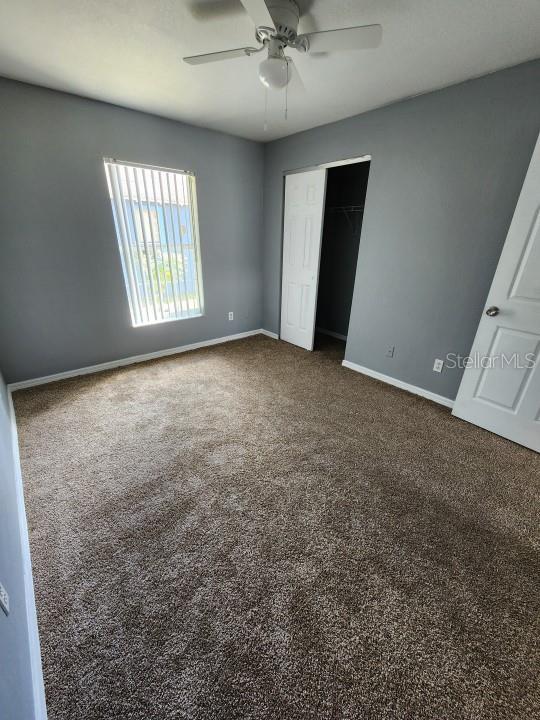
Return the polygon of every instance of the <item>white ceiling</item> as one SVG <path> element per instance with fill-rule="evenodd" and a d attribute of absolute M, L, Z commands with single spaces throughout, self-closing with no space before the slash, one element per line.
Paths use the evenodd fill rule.
<path fill-rule="evenodd" d="M 285 91 L 268 93 L 268 130 L 264 130 L 265 92 L 256 75 L 262 55 L 193 68 L 183 63 L 182 56 L 253 44 L 254 29 L 239 0 L 15 0 L 2 2 L 0 30 L 0 75 L 129 107 L 258 140 L 269 140 L 369 110 L 405 97 L 432 90 L 540 56 L 540 0 L 296 0 L 304 13 L 298 30 L 305 32 L 359 24 L 382 23 L 383 43 L 379 49 L 328 54 L 320 57 L 303 56 L 292 51 L 305 86 L 304 92 L 293 82 L 288 92 L 289 119 L 284 119 Z"/>

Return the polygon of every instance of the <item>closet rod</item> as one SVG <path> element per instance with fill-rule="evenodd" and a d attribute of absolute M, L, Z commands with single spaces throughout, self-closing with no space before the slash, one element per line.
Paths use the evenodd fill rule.
<path fill-rule="evenodd" d="M 329 206 L 327 209 L 332 212 L 342 211 L 345 212 L 362 212 L 364 209 L 364 205 L 351 205 L 345 206 Z"/>

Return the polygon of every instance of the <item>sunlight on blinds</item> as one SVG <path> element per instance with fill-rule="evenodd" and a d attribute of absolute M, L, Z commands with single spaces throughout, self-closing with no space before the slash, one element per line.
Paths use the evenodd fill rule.
<path fill-rule="evenodd" d="M 105 167 L 115 226 L 133 326 L 138 326 L 180 319 L 202 315 L 204 311 L 195 182 L 194 175 L 186 172 L 105 160 Z"/>

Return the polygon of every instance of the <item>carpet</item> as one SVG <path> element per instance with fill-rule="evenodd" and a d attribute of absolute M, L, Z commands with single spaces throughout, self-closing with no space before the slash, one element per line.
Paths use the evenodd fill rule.
<path fill-rule="evenodd" d="M 313 354 L 262 335 L 177 356 L 16 392 L 14 397 L 19 431 L 49 720 L 247 720 L 344 720 L 513 720 L 540 717 L 538 506 L 540 456 L 451 416 L 446 408 L 340 367 L 340 344 L 329 342 Z"/>

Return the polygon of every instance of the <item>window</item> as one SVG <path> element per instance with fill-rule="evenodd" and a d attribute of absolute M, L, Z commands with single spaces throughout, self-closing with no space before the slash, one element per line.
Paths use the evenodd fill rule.
<path fill-rule="evenodd" d="M 106 159 L 104 163 L 133 327 L 203 315 L 203 297 L 196 198 L 195 177 L 189 172 L 146 166 Z"/>

